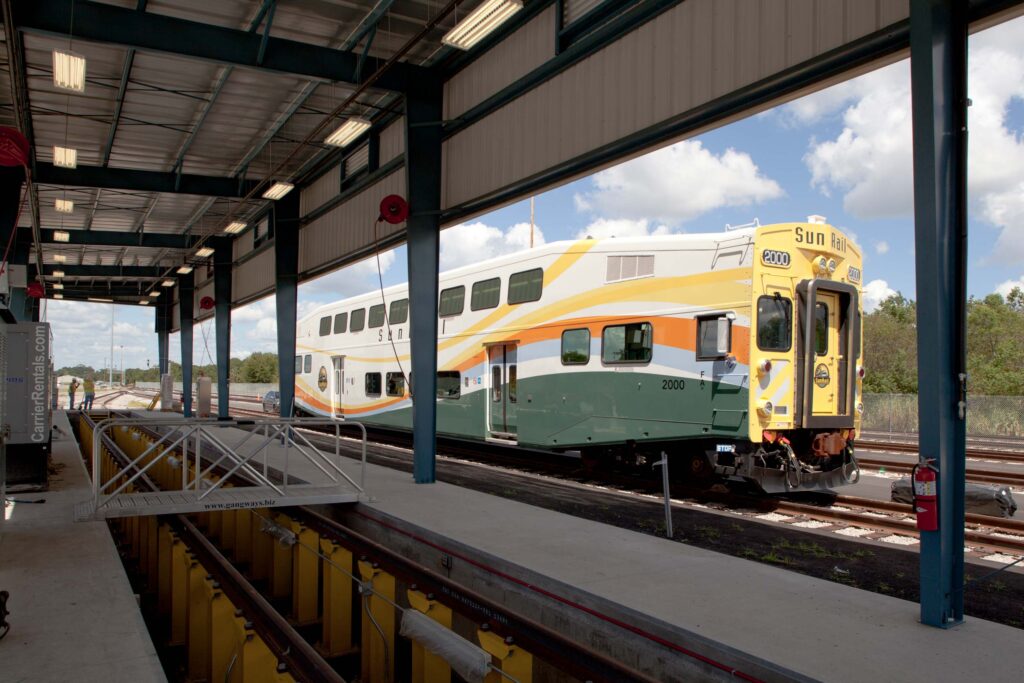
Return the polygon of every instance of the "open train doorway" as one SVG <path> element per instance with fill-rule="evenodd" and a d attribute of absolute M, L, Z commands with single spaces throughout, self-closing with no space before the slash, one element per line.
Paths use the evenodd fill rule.
<path fill-rule="evenodd" d="M 331 411 L 332 417 L 343 417 L 344 401 L 345 371 L 344 356 L 332 356 L 333 368 L 331 398 Z"/>
<path fill-rule="evenodd" d="M 517 344 L 504 342 L 488 346 L 488 437 L 505 441 L 517 441 Z"/>

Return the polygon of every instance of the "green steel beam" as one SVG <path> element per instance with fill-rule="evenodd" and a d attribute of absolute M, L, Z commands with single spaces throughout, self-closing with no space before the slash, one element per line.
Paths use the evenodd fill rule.
<path fill-rule="evenodd" d="M 237 198 L 243 197 L 255 186 L 255 182 L 226 177 L 195 175 L 143 170 L 80 165 L 73 169 L 57 167 L 48 162 L 37 162 L 33 178 L 35 182 L 47 185 L 62 185 L 146 192 L 173 193 L 207 196 Z"/>

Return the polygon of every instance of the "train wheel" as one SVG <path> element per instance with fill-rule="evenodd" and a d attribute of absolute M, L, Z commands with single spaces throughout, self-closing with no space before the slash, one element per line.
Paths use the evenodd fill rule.
<path fill-rule="evenodd" d="M 712 475 L 713 471 L 710 463 L 706 456 L 698 453 L 689 455 L 686 460 L 687 463 L 686 470 L 688 478 L 697 481 L 701 481 L 709 479 Z"/>

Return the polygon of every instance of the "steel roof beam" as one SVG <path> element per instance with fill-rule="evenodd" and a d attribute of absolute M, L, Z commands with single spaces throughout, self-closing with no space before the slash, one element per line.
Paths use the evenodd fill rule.
<path fill-rule="evenodd" d="M 85 277 L 98 277 L 131 279 L 142 278 L 161 278 L 166 269 L 158 266 L 132 266 L 45 264 L 43 268 L 46 275 L 51 276 L 54 271 L 63 271 L 66 278 Z M 30 277 L 34 277 L 38 273 L 35 265 L 29 267 Z"/>
<path fill-rule="evenodd" d="M 70 4 L 64 0 L 34 0 L 13 6 L 15 26 L 25 32 L 64 36 L 70 34 L 79 40 L 115 44 L 144 51 L 162 52 L 220 63 L 358 85 L 356 78 L 357 54 L 281 38 L 268 37 L 261 65 L 259 58 L 263 38 L 260 34 L 82 0 Z M 396 63 L 374 84 L 375 88 L 404 92 L 411 78 L 419 77 L 425 69 L 404 63 Z"/>
<path fill-rule="evenodd" d="M 165 172 L 80 165 L 74 169 L 59 168 L 48 162 L 36 162 L 34 179 L 37 183 L 51 185 L 64 185 L 147 192 L 174 193 L 231 198 L 244 197 L 256 183 L 235 178 L 189 174 L 176 174 L 172 172 Z"/>
<path fill-rule="evenodd" d="M 42 245 L 62 246 L 67 245 L 74 246 L 78 245 L 102 247 L 137 247 L 163 249 L 189 249 L 199 242 L 200 236 L 176 233 L 135 233 L 119 231 L 70 229 L 64 231 L 68 233 L 69 238 L 67 242 L 54 240 L 54 229 L 41 229 Z M 27 233 L 25 238 L 31 240 L 30 229 L 22 228 Z"/>

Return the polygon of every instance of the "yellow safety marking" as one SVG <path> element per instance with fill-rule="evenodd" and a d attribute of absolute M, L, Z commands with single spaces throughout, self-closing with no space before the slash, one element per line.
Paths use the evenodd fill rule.
<path fill-rule="evenodd" d="M 353 648 L 352 635 L 352 580 L 351 576 L 353 556 L 349 550 L 326 539 L 320 538 L 320 547 L 323 558 L 322 574 L 323 578 L 323 609 L 322 634 L 319 648 L 325 656 L 332 657 L 351 652 Z"/>
<path fill-rule="evenodd" d="M 508 677 L 520 683 L 532 683 L 533 675 L 533 659 L 532 655 L 493 632 L 494 631 L 477 630 L 478 639 L 481 647 L 494 657 L 496 666 Z M 508 679 L 493 670 L 484 679 L 485 683 L 504 683 Z"/>
<path fill-rule="evenodd" d="M 420 643 L 412 641 L 412 683 L 431 683 L 435 681 L 448 681 L 451 677 L 451 668 L 445 660 L 437 655 L 425 649 Z M 447 629 L 452 629 L 452 610 L 432 599 L 422 592 L 409 589 L 407 595 L 410 606 L 420 612 L 425 614 Z"/>
<path fill-rule="evenodd" d="M 187 639 L 188 661 L 188 675 L 193 680 L 210 680 L 210 608 L 205 585 L 207 572 L 198 562 L 193 561 L 189 567 L 188 582 L 188 634 Z"/>
<path fill-rule="evenodd" d="M 367 683 L 382 683 L 394 681 L 395 631 L 395 612 L 392 606 L 395 600 L 396 581 L 395 577 L 375 567 L 370 562 L 358 561 L 358 569 L 363 582 L 370 582 L 374 592 L 369 599 L 369 610 L 373 617 L 372 622 L 367 613 L 365 605 L 366 597 L 359 597 L 363 604 L 359 607 L 362 618 L 362 676 Z"/>
<path fill-rule="evenodd" d="M 292 547 L 285 545 L 276 539 L 268 536 L 271 541 L 272 551 L 272 556 L 270 582 L 270 593 L 272 598 L 284 598 L 288 596 L 292 588 L 293 556 L 293 551 Z M 284 528 L 290 528 L 290 518 L 282 514 L 276 514 L 273 518 L 276 524 Z"/>
<path fill-rule="evenodd" d="M 315 623 L 318 618 L 319 592 L 319 572 L 320 558 L 318 553 L 319 543 L 319 534 L 315 531 L 305 527 L 293 519 L 290 524 L 290 529 L 298 536 L 298 541 L 292 548 L 293 552 L 292 593 L 294 621 L 299 625 Z"/>
<path fill-rule="evenodd" d="M 210 669 L 211 681 L 224 681 L 227 677 L 232 658 L 237 653 L 240 643 L 233 626 L 235 607 L 213 581 L 205 582 L 209 602 L 211 637 L 211 658 Z"/>

